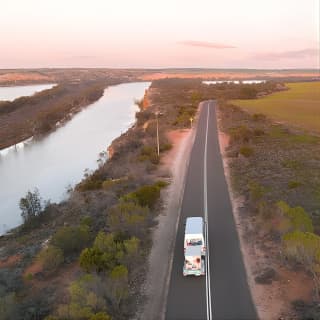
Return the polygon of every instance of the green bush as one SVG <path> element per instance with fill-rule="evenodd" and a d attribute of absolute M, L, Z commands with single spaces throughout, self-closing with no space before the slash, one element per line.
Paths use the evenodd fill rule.
<path fill-rule="evenodd" d="M 110 209 L 108 213 L 107 219 L 107 223 L 109 227 L 112 232 L 121 233 L 128 237 L 132 236 L 143 237 L 145 234 L 148 225 L 149 209 L 141 206 L 137 203 L 134 197 L 131 201 L 120 201 L 120 203 Z"/>
<path fill-rule="evenodd" d="M 293 181 L 289 181 L 288 184 L 288 189 L 294 189 L 299 187 L 303 184 L 301 182 L 292 180 Z"/>
<path fill-rule="evenodd" d="M 132 201 L 137 202 L 140 206 L 145 207 L 153 208 L 160 197 L 160 190 L 159 186 L 155 185 L 145 185 L 137 190 L 131 193 L 130 193 L 123 197 L 123 200 L 128 201 Z"/>
<path fill-rule="evenodd" d="M 161 189 L 166 187 L 170 184 L 167 182 L 162 180 L 158 180 L 160 181 L 157 181 L 154 185 L 160 188 Z"/>
<path fill-rule="evenodd" d="M 100 189 L 102 188 L 103 180 L 97 175 L 92 175 L 81 181 L 79 185 L 77 185 L 77 190 L 82 191 L 80 192 L 95 190 Z"/>
<path fill-rule="evenodd" d="M 254 153 L 253 147 L 252 149 L 250 146 L 243 146 L 241 147 L 240 148 L 239 153 L 245 157 L 249 157 L 253 155 Z"/>
<path fill-rule="evenodd" d="M 255 121 L 265 121 L 266 119 L 266 115 L 259 113 L 254 114 L 252 115 L 252 119 Z"/>
<path fill-rule="evenodd" d="M 253 134 L 251 130 L 246 126 L 237 126 L 239 127 L 231 128 L 229 131 L 230 136 L 231 140 L 236 142 L 245 143 L 249 142 L 252 137 Z"/>
<path fill-rule="evenodd" d="M 50 242 L 53 245 L 61 249 L 65 255 L 67 255 L 78 252 L 85 247 L 88 243 L 90 239 L 90 234 L 88 225 L 82 225 L 75 227 L 61 227 L 53 236 Z"/>
<path fill-rule="evenodd" d="M 148 161 L 148 160 L 153 164 L 158 164 L 160 159 L 159 158 L 157 154 L 157 151 L 155 147 L 147 146 L 143 146 L 141 149 L 140 154 L 138 158 L 139 161 Z"/>
<path fill-rule="evenodd" d="M 112 320 L 111 315 L 110 317 L 107 313 L 103 312 L 99 312 L 91 316 L 89 320 Z"/>
<path fill-rule="evenodd" d="M 258 182 L 254 181 L 250 181 L 248 185 L 249 187 L 249 194 L 251 201 L 256 202 L 261 200 L 267 191 L 265 187 L 259 184 Z"/>
<path fill-rule="evenodd" d="M 88 216 L 84 216 L 86 217 L 82 217 L 80 223 L 81 226 L 86 226 L 90 228 L 92 226 L 93 222 L 93 221 L 92 217 Z"/>
<path fill-rule="evenodd" d="M 125 263 L 128 268 L 133 264 L 135 256 L 138 255 L 139 246 L 140 242 L 138 238 L 134 237 L 124 240 L 118 237 L 113 233 L 107 234 L 103 232 L 99 232 L 96 238 L 92 247 L 84 249 L 81 254 L 79 261 L 81 268 L 88 272 L 106 272 L 113 270 L 117 266 L 123 263 Z"/>
<path fill-rule="evenodd" d="M 45 272 L 51 273 L 57 270 L 61 265 L 64 261 L 64 257 L 63 252 L 60 248 L 50 245 L 45 249 L 41 251 L 39 255 L 39 259 L 43 266 Z"/>
<path fill-rule="evenodd" d="M 104 298 L 99 295 L 99 294 L 103 289 L 100 278 L 88 274 L 83 276 L 79 279 L 71 283 L 69 287 L 69 295 L 70 299 L 68 304 L 63 304 L 58 306 L 58 310 L 57 312 L 60 319 L 72 319 L 76 320 L 89 319 L 97 315 L 97 312 L 101 312 L 105 313 L 107 308 L 106 303 Z M 97 317 L 92 319 L 111 319 L 109 318 Z"/>
<path fill-rule="evenodd" d="M 165 144 L 160 144 L 159 152 L 160 150 L 160 152 L 164 152 L 170 150 L 172 148 L 172 144 L 170 143 L 163 143 Z"/>

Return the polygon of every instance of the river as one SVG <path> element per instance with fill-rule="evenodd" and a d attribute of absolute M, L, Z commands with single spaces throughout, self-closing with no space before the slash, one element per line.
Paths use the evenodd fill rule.
<path fill-rule="evenodd" d="M 104 91 L 104 95 L 97 101 L 78 113 L 67 123 L 52 133 L 40 140 L 28 142 L 18 149 L 12 148 L 7 152 L 0 156 L 0 235 L 22 223 L 19 206 L 19 201 L 29 190 L 33 191 L 36 186 L 39 190 L 41 197 L 56 202 L 63 200 L 67 195 L 66 191 L 69 186 L 73 186 L 83 178 L 85 169 L 94 170 L 98 165 L 97 161 L 100 152 L 105 151 L 114 139 L 133 125 L 138 108 L 134 104 L 134 99 L 141 99 L 149 86 L 150 82 L 140 82 L 136 83 L 127 83 L 109 87 Z"/>
<path fill-rule="evenodd" d="M 38 85 L 30 85 L 20 86 L 4 87 L 0 87 L 0 101 L 4 101 L 4 100 L 8 101 L 12 101 L 20 97 L 25 96 L 30 96 L 38 92 L 49 89 L 50 89 L 57 84 L 40 84 Z"/>

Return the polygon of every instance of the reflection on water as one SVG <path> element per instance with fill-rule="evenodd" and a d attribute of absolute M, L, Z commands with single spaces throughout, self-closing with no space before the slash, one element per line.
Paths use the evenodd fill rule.
<path fill-rule="evenodd" d="M 203 81 L 204 84 L 215 84 L 228 83 L 241 84 L 239 83 L 246 84 L 253 84 L 264 83 L 267 81 L 265 80 L 219 80 L 215 81 Z"/>
<path fill-rule="evenodd" d="M 16 99 L 17 98 L 24 96 L 30 96 L 36 93 L 44 90 L 51 89 L 56 84 L 44 84 L 40 85 L 28 85 L 24 86 L 4 87 L 0 87 L 0 101 L 2 100 L 12 101 Z"/>
<path fill-rule="evenodd" d="M 28 190 L 32 190 L 37 186 L 42 197 L 54 201 L 58 201 L 62 199 L 67 187 L 80 181 L 86 168 L 93 169 L 97 168 L 97 161 L 99 153 L 106 150 L 112 141 L 133 124 L 137 108 L 134 104 L 134 99 L 143 97 L 145 91 L 151 83 L 141 82 L 116 85 L 106 89 L 102 98 L 74 116 L 72 120 L 40 141 L 34 141 L 17 150 L 12 149 L 0 158 L 0 234 L 4 232 L 9 228 L 15 227 L 21 223 L 20 212 L 18 205 L 19 200 Z"/>

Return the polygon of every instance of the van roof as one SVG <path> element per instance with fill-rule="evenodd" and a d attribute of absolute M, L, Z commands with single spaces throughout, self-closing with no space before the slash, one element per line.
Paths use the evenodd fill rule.
<path fill-rule="evenodd" d="M 186 223 L 185 234 L 202 234 L 203 232 L 203 218 L 201 217 L 189 217 L 186 219 Z"/>

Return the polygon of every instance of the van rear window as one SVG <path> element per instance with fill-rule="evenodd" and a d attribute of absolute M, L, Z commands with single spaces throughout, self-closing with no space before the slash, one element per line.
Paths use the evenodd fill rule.
<path fill-rule="evenodd" d="M 202 239 L 198 238 L 200 239 L 188 239 L 187 241 L 187 245 L 190 246 L 202 245 Z"/>

